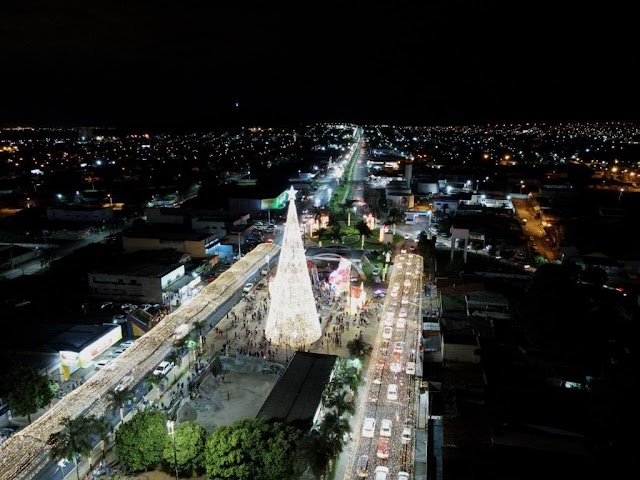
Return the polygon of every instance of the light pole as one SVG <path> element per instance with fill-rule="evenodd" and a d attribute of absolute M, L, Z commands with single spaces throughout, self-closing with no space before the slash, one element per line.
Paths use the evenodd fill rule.
<path fill-rule="evenodd" d="M 166 423 L 168 433 L 172 438 L 174 456 L 175 476 L 176 480 L 179 480 L 178 467 L 177 460 L 177 456 L 175 440 L 175 432 L 174 425 L 175 427 L 175 422 L 169 419 Z"/>
<path fill-rule="evenodd" d="M 624 188 L 620 188 L 620 191 L 618 199 L 618 207 L 620 204 L 621 198 L 624 191 Z"/>
<path fill-rule="evenodd" d="M 110 204 L 110 208 L 114 209 L 113 208 L 113 203 L 111 194 L 106 195 L 108 196 Z"/>

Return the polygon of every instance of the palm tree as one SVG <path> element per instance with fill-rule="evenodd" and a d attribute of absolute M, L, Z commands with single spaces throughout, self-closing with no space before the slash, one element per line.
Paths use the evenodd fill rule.
<path fill-rule="evenodd" d="M 102 459 L 106 459 L 106 451 L 110 437 L 113 431 L 113 427 L 105 417 L 100 418 L 96 419 L 95 428 L 95 432 L 98 436 L 102 442 Z"/>
<path fill-rule="evenodd" d="M 64 417 L 61 422 L 62 429 L 50 435 L 47 442 L 50 447 L 50 457 L 54 460 L 66 459 L 67 460 L 73 459 L 75 466 L 78 480 L 80 480 L 80 476 L 78 468 L 78 460 L 84 456 L 88 455 L 92 449 L 91 438 L 95 433 L 98 420 L 95 416 L 81 416 L 76 418 Z"/>
<path fill-rule="evenodd" d="M 342 415 L 346 412 L 351 414 L 355 413 L 355 406 L 353 402 L 348 398 L 349 393 L 345 390 L 337 391 L 326 399 L 325 404 L 328 408 L 334 408 L 338 415 Z"/>
<path fill-rule="evenodd" d="M 338 453 L 333 451 L 331 442 L 315 427 L 303 437 L 296 452 L 296 462 L 301 470 L 309 469 L 313 475 L 315 479 L 321 479 L 327 470 L 330 460 Z"/>
<path fill-rule="evenodd" d="M 342 238 L 341 232 L 341 228 L 339 224 L 337 224 L 332 226 L 331 235 L 332 240 L 336 241 L 341 242 Z"/>
<path fill-rule="evenodd" d="M 145 377 L 143 381 L 143 384 L 146 388 L 148 393 L 161 382 L 161 377 L 157 375 L 154 375 L 150 374 Z"/>
<path fill-rule="evenodd" d="M 329 444 L 329 450 L 333 453 L 331 458 L 335 457 L 342 449 L 344 442 L 344 435 L 349 433 L 351 430 L 347 420 L 339 414 L 335 412 L 328 412 L 325 416 L 319 428 L 319 431 L 322 436 L 326 438 Z"/>
<path fill-rule="evenodd" d="M 402 218 L 401 214 L 401 210 L 395 207 L 393 207 L 389 209 L 387 217 L 387 221 L 389 224 L 393 224 L 398 223 L 398 221 Z"/>
<path fill-rule="evenodd" d="M 178 347 L 177 347 L 170 352 L 167 357 L 167 361 L 172 362 L 175 366 L 179 365 L 179 361 L 181 364 L 183 348 L 185 347 L 187 340 L 186 338 L 183 338 L 183 340 Z"/>
<path fill-rule="evenodd" d="M 120 421 L 123 422 L 124 420 L 124 409 L 128 402 L 133 396 L 132 392 L 128 390 L 120 390 L 114 389 L 107 393 L 109 405 L 108 406 L 109 409 L 115 411 L 119 410 L 120 414 Z"/>
<path fill-rule="evenodd" d="M 325 228 L 320 228 L 316 231 L 317 233 L 319 241 L 320 240 L 324 237 L 327 231 L 327 229 Z"/>
<path fill-rule="evenodd" d="M 315 206 L 314 206 L 310 208 L 310 213 L 313 217 L 314 221 L 318 222 L 319 223 L 321 219 L 321 217 L 324 212 L 323 208 Z"/>
<path fill-rule="evenodd" d="M 355 227 L 358 232 L 366 237 L 370 236 L 372 233 L 372 231 L 364 220 L 361 220 L 356 223 Z"/>

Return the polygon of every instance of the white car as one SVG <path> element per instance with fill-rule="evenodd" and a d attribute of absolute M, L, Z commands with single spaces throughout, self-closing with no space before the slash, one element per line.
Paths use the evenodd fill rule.
<path fill-rule="evenodd" d="M 394 323 L 394 319 L 393 315 L 386 315 L 384 319 L 384 326 L 387 327 L 392 327 Z"/>
<path fill-rule="evenodd" d="M 173 362 L 163 361 L 153 370 L 153 375 L 164 376 L 168 374 L 174 366 Z"/>
<path fill-rule="evenodd" d="M 268 268 L 264 268 L 261 270 L 261 274 L 263 275 L 267 275 L 269 273 L 269 269 Z"/>
<path fill-rule="evenodd" d="M 124 349 L 128 348 L 134 344 L 135 342 L 135 340 L 127 340 L 123 342 L 122 342 L 119 347 Z"/>
<path fill-rule="evenodd" d="M 109 356 L 113 358 L 118 356 L 122 354 L 127 349 L 125 348 L 117 348 L 110 353 Z"/>
<path fill-rule="evenodd" d="M 375 418 L 371 417 L 367 417 L 364 421 L 362 429 L 362 437 L 373 438 L 375 430 L 376 422 Z"/>
<path fill-rule="evenodd" d="M 381 465 L 376 467 L 374 473 L 374 480 L 388 480 L 389 468 Z"/>
<path fill-rule="evenodd" d="M 398 315 L 401 317 L 407 317 L 408 313 L 408 311 L 406 307 L 401 307 Z"/>
<path fill-rule="evenodd" d="M 391 339 L 393 334 L 393 328 L 389 326 L 385 326 L 383 330 L 383 338 L 386 339 Z"/>
<path fill-rule="evenodd" d="M 385 419 L 386 420 L 382 420 L 379 435 L 385 437 L 389 437 L 391 436 L 391 432 L 392 422 L 391 420 Z"/>
<path fill-rule="evenodd" d="M 399 373 L 402 369 L 401 364 L 399 361 L 395 361 L 390 364 L 390 371 L 395 374 Z"/>
<path fill-rule="evenodd" d="M 111 361 L 112 360 L 106 359 L 102 359 L 104 360 L 100 360 L 95 363 L 95 370 L 99 370 L 107 366 Z"/>
<path fill-rule="evenodd" d="M 403 352 L 404 346 L 404 342 L 402 341 L 398 341 L 394 343 L 394 348 L 393 352 L 396 353 L 402 354 Z"/>
<path fill-rule="evenodd" d="M 247 292 L 249 292 L 253 289 L 254 285 L 253 283 L 246 283 L 244 287 L 243 288 L 243 292 L 249 293 Z"/>
<path fill-rule="evenodd" d="M 390 384 L 388 385 L 387 394 L 387 399 L 392 401 L 396 401 L 398 398 L 398 391 L 397 384 Z"/>
<path fill-rule="evenodd" d="M 404 287 L 410 287 L 411 285 L 411 280 L 407 279 L 406 279 L 403 284 Z"/>
<path fill-rule="evenodd" d="M 396 328 L 399 330 L 404 330 L 406 325 L 406 321 L 405 318 L 398 318 L 397 322 L 396 323 Z"/>
<path fill-rule="evenodd" d="M 401 437 L 401 442 L 402 444 L 406 444 L 410 443 L 411 439 L 412 431 L 411 427 L 407 425 L 405 425 L 402 432 Z"/>
<path fill-rule="evenodd" d="M 410 476 L 408 472 L 402 471 L 400 472 L 398 472 L 397 480 L 410 480 Z"/>

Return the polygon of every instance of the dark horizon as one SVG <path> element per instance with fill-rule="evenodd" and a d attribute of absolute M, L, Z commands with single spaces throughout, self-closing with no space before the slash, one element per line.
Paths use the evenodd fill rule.
<path fill-rule="evenodd" d="M 633 15 L 600 7 L 596 10 L 565 11 L 537 6 L 533 12 L 487 5 L 454 6 L 448 5 L 394 5 L 316 9 L 307 13 L 286 9 L 193 3 L 140 2 L 134 5 L 99 4 L 68 0 L 62 5 L 32 1 L 6 2 L 0 9 L 0 27 L 4 33 L 0 51 L 5 69 L 0 125 L 56 126 L 89 124 L 127 128 L 179 128 L 259 124 L 287 124 L 338 122 L 419 126 L 546 122 L 634 122 L 640 120 L 634 68 Z"/>

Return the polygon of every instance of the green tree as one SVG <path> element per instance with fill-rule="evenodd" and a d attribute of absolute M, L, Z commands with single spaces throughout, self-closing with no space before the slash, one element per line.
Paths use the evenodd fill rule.
<path fill-rule="evenodd" d="M 107 392 L 108 408 L 114 412 L 119 411 L 120 417 L 120 421 L 123 422 L 124 420 L 124 409 L 126 406 L 128 401 L 133 398 L 133 393 L 128 390 L 117 390 L 115 389 Z"/>
<path fill-rule="evenodd" d="M 360 234 L 360 235 L 365 237 L 366 238 L 370 236 L 371 236 L 372 232 L 368 225 L 367 224 L 364 220 L 361 220 L 356 223 L 355 228 Z"/>
<path fill-rule="evenodd" d="M 290 452 L 295 450 L 302 433 L 294 428 L 278 422 L 268 422 L 263 419 L 243 419 L 235 422 L 231 425 L 219 428 L 208 439 L 205 452 L 205 466 L 208 477 L 218 479 L 255 480 L 285 480 L 297 478 L 301 475 Z"/>
<path fill-rule="evenodd" d="M 61 430 L 50 435 L 47 442 L 50 448 L 50 457 L 56 461 L 62 459 L 71 460 L 75 463 L 77 478 L 80 480 L 80 475 L 78 469 L 78 462 L 83 456 L 87 456 L 92 450 L 92 437 L 96 431 L 97 426 L 99 422 L 95 416 L 81 416 L 76 418 L 64 417 L 61 421 Z"/>
<path fill-rule="evenodd" d="M 204 467 L 204 454 L 208 433 L 202 426 L 196 423 L 187 421 L 175 427 L 175 457 L 174 453 L 173 439 L 169 436 L 168 441 L 165 446 L 163 452 L 163 458 L 170 466 L 173 471 L 177 460 L 178 472 L 183 472 L 187 474 L 200 473 Z"/>
<path fill-rule="evenodd" d="M 31 415 L 50 404 L 54 396 L 56 389 L 55 382 L 40 374 L 33 368 L 23 365 L 16 365 L 8 370 L 8 372 L 3 379 L 4 387 L 8 393 L 8 402 L 11 410 L 14 416 L 26 416 L 29 423 L 31 423 Z"/>
<path fill-rule="evenodd" d="M 137 413 L 128 423 L 123 423 L 116 432 L 115 443 L 117 457 L 126 471 L 137 472 L 153 468 L 162 460 L 165 447 L 169 439 L 166 424 L 168 417 L 163 411 L 155 410 L 148 410 Z"/>

